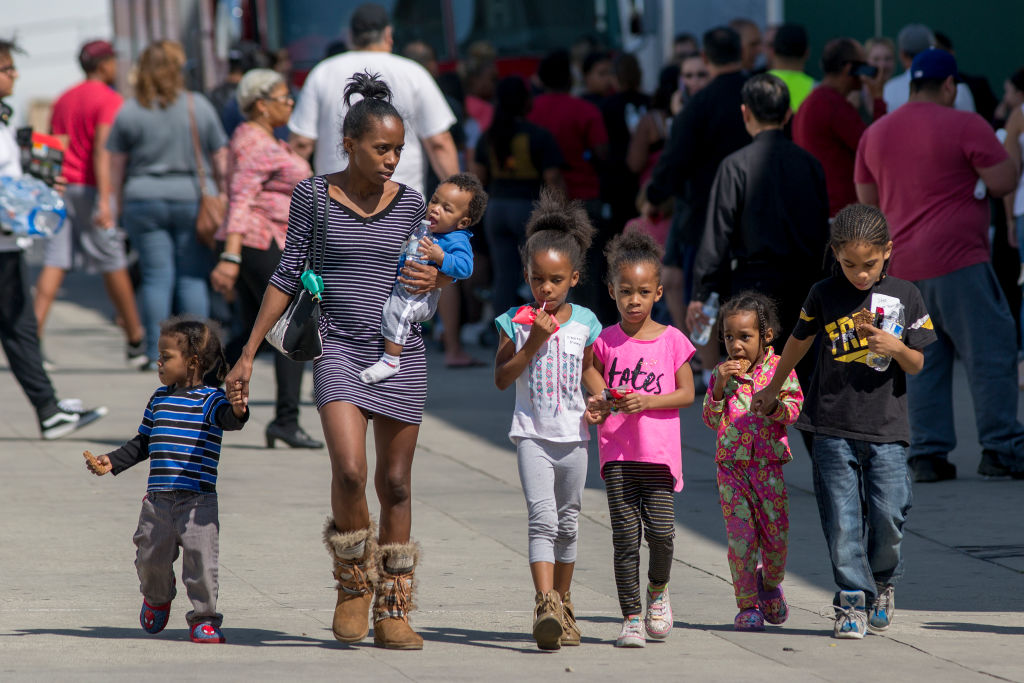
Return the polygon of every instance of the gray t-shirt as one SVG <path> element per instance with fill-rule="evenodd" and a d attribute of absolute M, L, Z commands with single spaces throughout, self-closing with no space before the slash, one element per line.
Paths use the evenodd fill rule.
<path fill-rule="evenodd" d="M 107 144 L 107 150 L 128 155 L 123 195 L 124 201 L 136 201 L 152 199 L 176 201 L 198 201 L 199 197 L 195 157 L 190 128 L 187 94 L 182 92 L 174 103 L 165 109 L 155 106 L 146 109 L 135 99 L 126 100 L 111 129 Z M 207 178 L 207 193 L 216 194 L 217 190 L 211 169 L 210 155 L 229 143 L 218 116 L 207 99 L 202 94 L 192 93 L 195 103 L 195 115 Z"/>

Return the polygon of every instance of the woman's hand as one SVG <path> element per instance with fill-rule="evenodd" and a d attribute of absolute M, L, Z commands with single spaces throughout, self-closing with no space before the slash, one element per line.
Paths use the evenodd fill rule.
<path fill-rule="evenodd" d="M 238 405 L 247 406 L 249 391 L 249 384 L 253 367 L 253 359 L 244 353 L 231 369 L 225 379 L 225 394 L 234 407 Z"/>
<path fill-rule="evenodd" d="M 223 295 L 227 295 L 233 291 L 240 271 L 240 265 L 227 261 L 219 261 L 212 271 L 210 277 L 210 281 L 214 290 Z"/>
<path fill-rule="evenodd" d="M 778 407 L 778 396 L 779 390 L 770 385 L 754 394 L 751 399 L 751 405 L 750 412 L 762 416 L 766 416 L 772 413 Z"/>
<path fill-rule="evenodd" d="M 425 294 L 435 289 L 439 289 L 451 283 L 453 279 L 439 272 L 437 268 L 429 265 L 407 260 L 398 279 L 407 289 L 412 294 Z"/>

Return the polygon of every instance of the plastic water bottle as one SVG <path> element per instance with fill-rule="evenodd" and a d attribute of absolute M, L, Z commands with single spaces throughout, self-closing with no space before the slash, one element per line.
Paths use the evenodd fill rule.
<path fill-rule="evenodd" d="M 19 178 L 5 177 L 0 178 L 0 230 L 20 236 L 35 237 L 50 237 L 61 229 L 67 216 L 64 203 L 60 196 L 42 181 L 32 176 L 26 175 Z"/>
<path fill-rule="evenodd" d="M 905 326 L 905 321 L 904 306 L 900 304 L 893 305 L 890 311 L 884 312 L 879 307 L 878 312 L 883 313 L 882 321 L 880 324 L 880 329 L 893 335 L 898 338 L 902 338 L 902 334 Z M 888 369 L 891 361 L 891 357 L 883 354 L 874 353 L 869 351 L 865 359 L 867 365 L 877 371 L 882 372 Z"/>
<path fill-rule="evenodd" d="M 696 345 L 703 346 L 707 344 L 710 338 L 711 331 L 716 321 L 719 310 L 719 294 L 713 291 L 703 306 L 702 311 L 707 320 L 707 322 L 694 330 L 691 340 Z"/>
<path fill-rule="evenodd" d="M 420 240 L 430 234 L 429 225 L 429 221 L 424 219 L 412 233 L 405 243 L 404 250 L 407 262 L 409 260 L 426 264 L 427 260 L 419 255 L 420 248 Z"/>

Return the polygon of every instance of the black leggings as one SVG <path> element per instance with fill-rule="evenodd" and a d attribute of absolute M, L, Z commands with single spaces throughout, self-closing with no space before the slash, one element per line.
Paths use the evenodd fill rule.
<path fill-rule="evenodd" d="M 669 581 L 674 547 L 674 478 L 666 465 L 632 462 L 608 462 L 603 468 L 612 532 L 614 559 L 614 572 L 619 601 L 623 616 L 641 614 L 641 596 L 639 580 L 639 553 L 642 532 L 649 546 L 649 563 L 648 580 L 655 585 L 663 585 Z"/>

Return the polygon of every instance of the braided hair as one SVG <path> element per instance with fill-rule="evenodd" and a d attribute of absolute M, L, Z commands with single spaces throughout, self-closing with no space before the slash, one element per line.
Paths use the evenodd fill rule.
<path fill-rule="evenodd" d="M 618 276 L 623 266 L 644 263 L 648 263 L 654 266 L 659 285 L 661 283 L 662 265 L 662 250 L 654 239 L 647 233 L 637 230 L 626 230 L 613 238 L 605 248 L 604 253 L 607 260 L 607 276 L 609 284 L 613 284 L 614 278 Z"/>
<path fill-rule="evenodd" d="M 349 107 L 342 124 L 342 133 L 344 137 L 359 138 L 369 129 L 371 118 L 378 121 L 392 116 L 401 122 L 402 117 L 392 103 L 392 93 L 387 83 L 380 78 L 380 74 L 372 74 L 365 71 L 353 75 L 348 81 L 343 91 L 344 103 Z M 357 95 L 363 98 L 352 104 L 351 99 Z"/>
<path fill-rule="evenodd" d="M 830 227 L 829 249 L 835 254 L 846 245 L 852 243 L 864 243 L 884 250 L 892 240 L 885 215 L 876 207 L 863 204 L 852 204 L 845 207 L 837 213 Z M 885 277 L 891 258 L 885 259 L 881 275 Z M 839 270 L 838 261 L 832 265 L 834 274 L 838 274 Z"/>
<path fill-rule="evenodd" d="M 767 334 L 771 330 L 773 340 L 778 339 L 781 326 L 778 316 L 776 303 L 765 294 L 751 290 L 744 290 L 724 303 L 719 312 L 719 319 L 723 321 L 729 316 L 741 312 L 750 312 L 754 314 L 758 322 L 760 352 L 767 346 L 766 338 Z M 720 334 L 724 334 L 724 324 L 720 329 Z"/>
<path fill-rule="evenodd" d="M 526 226 L 527 239 L 521 250 L 521 256 L 524 267 L 529 267 L 531 259 L 535 253 L 551 250 L 566 256 L 574 270 L 583 274 L 586 253 L 590 246 L 596 231 L 591 223 L 584 207 L 580 201 L 569 201 L 559 192 L 544 188 L 539 199 L 535 204 Z"/>
<path fill-rule="evenodd" d="M 223 383 L 228 371 L 228 365 L 220 338 L 218 325 L 212 321 L 204 321 L 184 316 L 176 316 L 161 323 L 160 336 L 174 336 L 179 338 L 179 347 L 188 362 L 195 357 L 198 368 L 198 374 L 205 385 L 218 387 Z"/>

